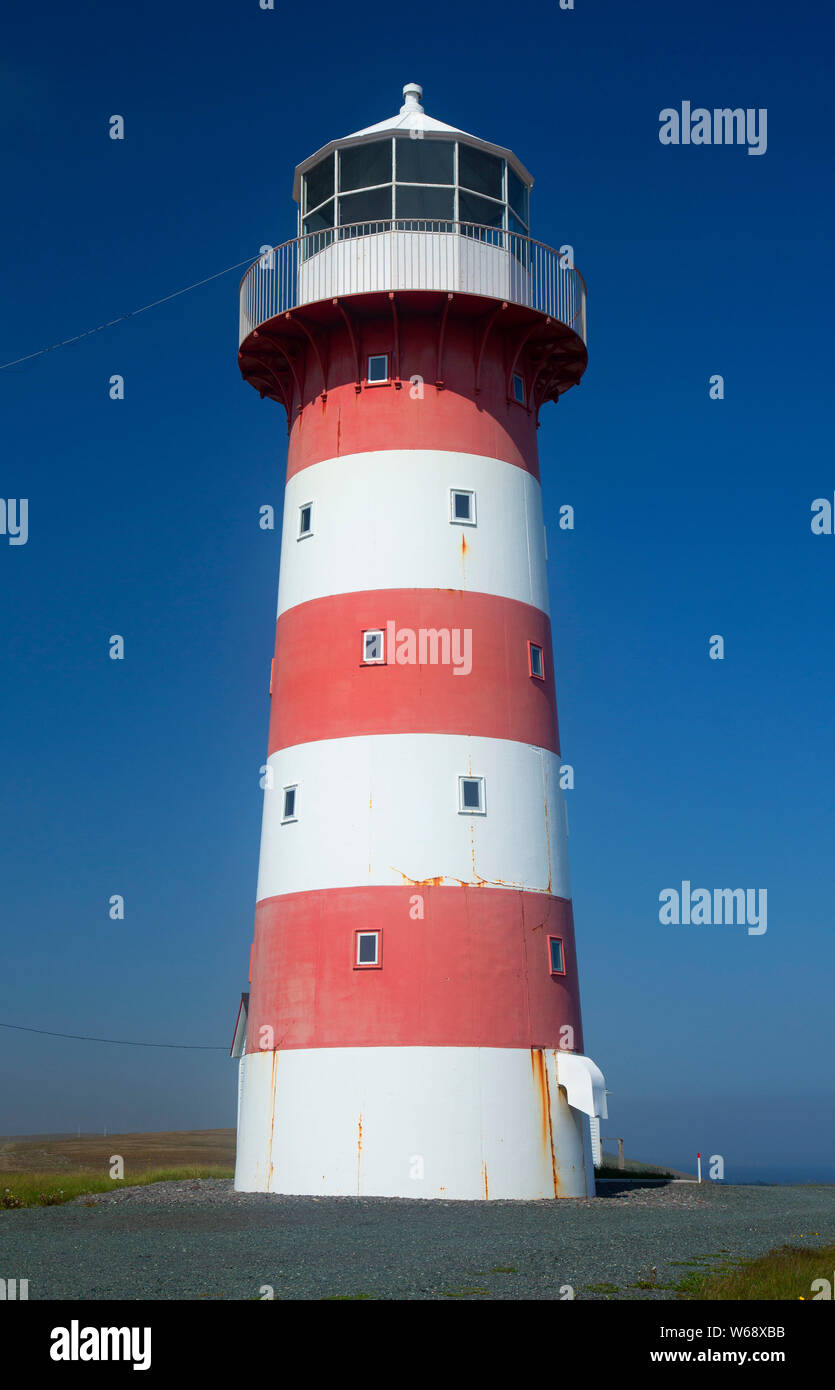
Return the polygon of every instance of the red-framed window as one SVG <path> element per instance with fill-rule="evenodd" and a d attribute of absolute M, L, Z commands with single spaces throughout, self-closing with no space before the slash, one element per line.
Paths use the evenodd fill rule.
<path fill-rule="evenodd" d="M 544 681 L 545 675 L 544 648 L 530 639 L 527 644 L 528 650 L 529 673 L 531 677 Z"/>
<path fill-rule="evenodd" d="M 382 930 L 357 929 L 354 933 L 353 958 L 353 969 L 379 969 L 382 965 Z"/>
<path fill-rule="evenodd" d="M 381 629 L 367 629 L 362 632 L 361 665 L 385 664 L 385 631 Z"/>
<path fill-rule="evenodd" d="M 551 976 L 562 976 L 566 975 L 565 964 L 565 955 L 563 938 L 555 936 L 548 936 L 548 959 Z"/>

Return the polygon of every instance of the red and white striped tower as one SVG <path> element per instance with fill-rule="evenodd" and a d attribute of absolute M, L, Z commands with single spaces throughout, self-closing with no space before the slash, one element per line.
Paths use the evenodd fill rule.
<path fill-rule="evenodd" d="M 529 174 L 511 152 L 425 116 L 416 85 L 407 85 L 398 116 L 326 146 L 298 167 L 299 236 L 257 261 L 242 281 L 240 367 L 245 380 L 286 408 L 289 437 L 267 771 L 248 1016 L 240 1015 L 233 1052 L 241 1056 L 236 1186 L 239 1190 L 469 1199 L 575 1196 L 594 1192 L 589 1117 L 605 1113 L 603 1077 L 583 1051 L 563 805 L 536 432 L 539 408 L 577 383 L 586 365 L 584 283 L 569 259 L 528 237 Z"/>

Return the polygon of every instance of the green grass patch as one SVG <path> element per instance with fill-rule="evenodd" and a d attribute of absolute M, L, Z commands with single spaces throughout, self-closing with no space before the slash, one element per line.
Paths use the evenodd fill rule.
<path fill-rule="evenodd" d="M 835 1266 L 835 1245 L 807 1248 L 785 1245 L 758 1258 L 737 1260 L 712 1271 L 695 1270 L 677 1286 L 681 1296 L 688 1299 L 717 1301 L 784 1300 L 814 1299 L 816 1291 L 810 1287 L 815 1279 L 827 1279 L 831 1283 Z"/>
<path fill-rule="evenodd" d="M 596 1283 L 585 1286 L 586 1292 L 608 1295 L 618 1294 L 620 1288 L 612 1283 L 603 1282 L 601 1283 Z"/>
<path fill-rule="evenodd" d="M 88 1193 L 92 1202 L 97 1194 L 110 1193 L 120 1188 L 164 1181 L 184 1181 L 205 1178 L 230 1179 L 234 1174 L 231 1168 L 211 1166 L 182 1166 L 153 1169 L 135 1173 L 127 1171 L 124 1180 L 115 1180 L 100 1171 L 78 1169 L 59 1172 L 0 1172 L 0 1211 L 26 1207 L 63 1204 Z"/>

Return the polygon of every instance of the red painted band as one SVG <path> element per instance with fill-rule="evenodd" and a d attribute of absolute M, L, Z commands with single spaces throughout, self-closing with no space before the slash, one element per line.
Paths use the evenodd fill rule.
<path fill-rule="evenodd" d="M 504 889 L 412 884 L 387 887 L 355 887 L 284 895 L 260 901 L 256 909 L 253 975 L 246 1050 L 382 1046 L 564 1047 L 581 1053 L 583 1046 L 571 902 L 565 899 Z M 383 932 L 382 966 L 378 969 L 355 969 L 356 930 Z M 548 936 L 562 937 L 566 975 L 551 974 Z"/>
<path fill-rule="evenodd" d="M 342 594 L 305 602 L 285 611 L 278 620 L 268 752 L 302 743 L 354 736 L 403 733 L 462 734 L 528 743 L 559 754 L 559 746 L 550 621 L 541 610 L 516 600 L 467 591 L 408 589 Z M 363 664 L 362 633 L 373 628 L 385 632 L 385 664 Z M 530 676 L 529 641 L 543 647 L 545 681 Z"/>
<path fill-rule="evenodd" d="M 356 388 L 356 369 L 350 345 L 345 335 L 332 337 L 326 400 L 321 397 L 321 374 L 310 346 L 304 350 L 305 402 L 293 421 L 288 449 L 287 478 L 318 461 L 366 451 L 426 449 L 463 452 L 494 458 L 517 466 L 539 477 L 535 415 L 508 398 L 506 350 L 501 339 L 488 337 L 480 367 L 478 393 L 474 384 L 479 335 L 471 325 L 457 324 L 449 330 L 444 349 L 444 387 L 435 385 L 438 327 L 433 322 L 416 319 L 406 325 L 401 349 L 402 383 Z M 388 353 L 392 362 L 391 319 L 363 320 L 360 359 L 362 365 L 370 354 Z"/>

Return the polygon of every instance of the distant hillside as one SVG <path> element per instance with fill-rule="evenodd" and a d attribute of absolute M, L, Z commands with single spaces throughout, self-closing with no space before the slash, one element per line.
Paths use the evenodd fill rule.
<path fill-rule="evenodd" d="M 96 1170 L 108 1166 L 111 1155 L 120 1154 L 131 1172 L 143 1172 L 151 1169 L 189 1165 L 235 1167 L 235 1129 L 117 1134 L 11 1136 L 0 1139 L 0 1172 L 57 1172 L 74 1169 Z"/>

